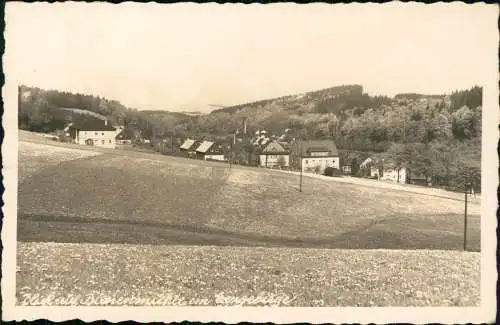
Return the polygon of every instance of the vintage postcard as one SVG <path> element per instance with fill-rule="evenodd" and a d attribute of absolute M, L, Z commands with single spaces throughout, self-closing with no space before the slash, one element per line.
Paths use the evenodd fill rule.
<path fill-rule="evenodd" d="M 416 3 L 356 4 L 190 4 L 24 3 L 6 3 L 5 23 L 3 144 L 2 314 L 3 320 L 53 320 L 164 321 L 312 323 L 489 323 L 495 320 L 496 249 L 498 160 L 498 5 L 457 3 L 428 5 Z"/>

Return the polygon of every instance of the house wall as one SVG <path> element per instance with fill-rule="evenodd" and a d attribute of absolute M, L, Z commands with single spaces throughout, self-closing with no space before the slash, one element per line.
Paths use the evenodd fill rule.
<path fill-rule="evenodd" d="M 329 167 L 334 167 L 332 168 L 340 169 L 340 158 L 338 157 L 320 157 L 316 156 L 314 157 L 308 157 L 302 158 L 302 170 L 305 172 L 314 172 L 316 166 L 319 166 L 320 171 L 318 172 L 323 173 L 326 168 Z"/>
<path fill-rule="evenodd" d="M 398 173 L 397 169 L 384 169 L 383 174 L 384 175 L 380 178 L 381 180 L 390 181 L 403 184 L 406 183 L 406 169 L 402 167 L 399 171 L 399 182 L 398 179 Z"/>
<path fill-rule="evenodd" d="M 370 170 L 370 176 L 373 177 L 379 177 L 379 169 L 375 167 L 371 167 Z"/>
<path fill-rule="evenodd" d="M 204 157 L 205 160 L 209 159 L 216 160 L 224 161 L 225 159 L 224 155 L 222 154 L 206 154 Z"/>
<path fill-rule="evenodd" d="M 281 154 L 271 154 L 267 155 L 261 154 L 260 157 L 260 166 L 263 167 L 271 168 L 275 167 L 279 167 L 279 161 L 280 157 L 284 157 L 284 162 L 283 167 L 289 167 L 290 165 L 290 157 L 289 155 Z M 267 157 L 267 166 L 266 163 L 266 155 Z"/>
<path fill-rule="evenodd" d="M 82 145 L 87 145 L 87 140 L 92 139 L 93 141 L 93 146 L 99 147 L 112 148 L 116 148 L 116 131 L 78 131 L 77 137 L 76 139 L 76 143 Z"/>

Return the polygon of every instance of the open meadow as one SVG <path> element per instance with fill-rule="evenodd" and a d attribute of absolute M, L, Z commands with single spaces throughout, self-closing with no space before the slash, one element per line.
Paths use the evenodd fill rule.
<path fill-rule="evenodd" d="M 333 306 L 477 305 L 479 300 L 480 221 L 479 202 L 472 202 L 469 207 L 468 232 L 468 250 L 476 252 L 455 252 L 463 246 L 463 201 L 378 187 L 304 177 L 303 192 L 298 192 L 298 177 L 290 174 L 237 166 L 156 155 L 103 149 L 91 150 L 73 145 L 31 140 L 21 135 L 19 145 L 18 232 L 18 303 L 37 304 L 32 298 L 36 292 L 53 302 L 69 295 L 95 296 L 94 304 L 112 304 L 110 299 L 122 296 L 146 297 L 150 294 L 184 294 L 184 299 L 199 299 L 190 304 L 214 304 L 223 280 L 237 297 L 243 291 L 297 297 L 288 304 L 301 306 L 324 305 Z M 380 279 L 380 268 L 389 270 Z M 300 292 L 304 288 L 317 288 L 310 292 Z M 365 299 L 369 291 L 372 298 Z"/>

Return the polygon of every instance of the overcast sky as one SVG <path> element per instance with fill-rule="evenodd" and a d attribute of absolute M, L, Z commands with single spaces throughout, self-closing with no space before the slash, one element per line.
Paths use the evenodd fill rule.
<path fill-rule="evenodd" d="M 118 100 L 127 106 L 142 109 L 164 109 L 174 111 L 205 109 L 209 104 L 228 105 L 347 84 L 362 84 L 367 93 L 391 95 L 402 92 L 441 93 L 481 84 L 491 65 L 484 58 L 492 55 L 492 40 L 497 32 L 497 7 L 479 4 L 474 5 L 454 4 L 428 5 L 423 4 L 347 5 L 216 5 L 177 4 L 171 5 L 145 4 L 64 3 L 48 4 L 6 3 L 6 31 L 7 73 L 23 84 L 44 88 L 84 92 Z"/>

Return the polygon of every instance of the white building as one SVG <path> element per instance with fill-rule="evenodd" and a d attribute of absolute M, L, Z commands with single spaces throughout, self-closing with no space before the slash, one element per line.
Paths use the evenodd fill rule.
<path fill-rule="evenodd" d="M 398 168 L 388 167 L 383 169 L 383 174 L 380 178 L 380 180 L 389 181 L 398 183 L 405 184 L 407 179 L 407 172 L 406 168 Z"/>
<path fill-rule="evenodd" d="M 100 120 L 89 120 L 84 122 L 72 124 L 70 128 L 74 130 L 74 139 L 75 143 L 82 145 L 86 145 L 99 147 L 112 148 L 116 148 L 116 129 L 109 124 L 107 120 L 104 121 Z"/>
<path fill-rule="evenodd" d="M 261 152 L 259 158 L 259 166 L 267 168 L 276 168 L 278 167 L 285 168 L 290 166 L 290 154 L 288 149 L 287 151 L 286 145 L 282 143 L 275 141 L 270 141 L 264 148 Z"/>
<path fill-rule="evenodd" d="M 370 177 L 377 177 L 375 178 L 380 179 L 380 172 L 379 168 L 375 166 L 376 167 L 371 166 L 373 167 L 370 167 Z"/>

